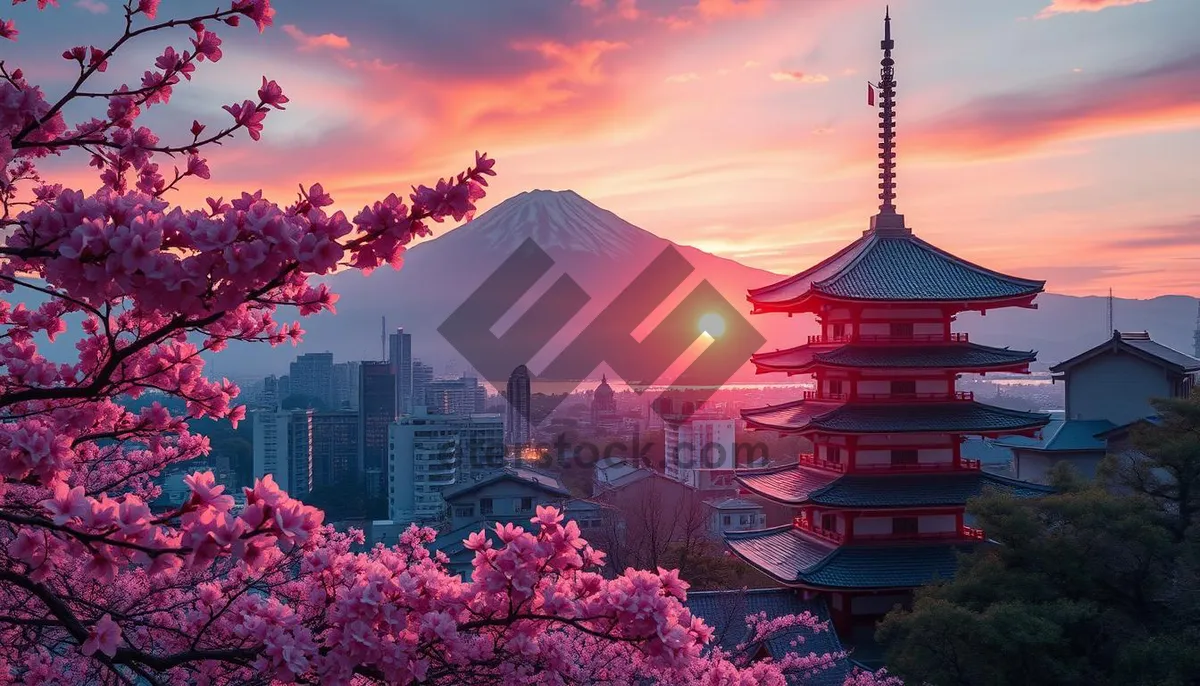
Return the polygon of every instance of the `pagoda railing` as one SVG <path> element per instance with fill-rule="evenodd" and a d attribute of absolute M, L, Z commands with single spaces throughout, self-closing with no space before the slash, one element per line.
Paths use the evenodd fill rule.
<path fill-rule="evenodd" d="M 807 339 L 808 344 L 880 343 L 969 343 L 969 334 L 965 332 L 953 332 L 948 335 L 943 333 L 899 335 L 885 334 L 873 334 L 843 335 L 838 336 L 821 334 L 809 335 Z"/>
<path fill-rule="evenodd" d="M 917 401 L 939 402 L 962 401 L 974 401 L 974 394 L 970 391 L 959 391 L 952 393 L 937 392 L 933 393 L 857 393 L 848 399 L 878 403 L 894 402 L 899 403 Z"/>
<path fill-rule="evenodd" d="M 798 465 L 821 468 L 839 472 L 844 472 L 847 466 L 841 462 L 834 462 L 820 458 L 815 455 L 810 453 L 798 455 Z"/>
<path fill-rule="evenodd" d="M 836 531 L 823 529 L 817 526 L 810 520 L 802 516 L 793 518 L 793 523 L 794 527 L 809 534 L 816 536 L 837 544 L 841 544 L 844 540 L 844 535 Z"/>
<path fill-rule="evenodd" d="M 852 542 L 875 541 L 899 541 L 926 540 L 959 540 L 963 539 L 974 540 L 985 540 L 984 532 L 980 529 L 964 526 L 956 531 L 923 532 L 896 534 L 898 533 L 864 534 L 853 533 L 851 537 Z"/>
<path fill-rule="evenodd" d="M 850 399 L 850 395 L 846 393 L 836 393 L 816 391 L 803 391 L 803 399 L 808 400 L 817 400 L 844 401 Z"/>
<path fill-rule="evenodd" d="M 981 466 L 980 460 L 962 458 L 957 465 L 953 462 L 898 463 L 856 464 L 853 470 L 855 472 L 895 472 L 912 473 L 958 471 L 978 470 Z"/>

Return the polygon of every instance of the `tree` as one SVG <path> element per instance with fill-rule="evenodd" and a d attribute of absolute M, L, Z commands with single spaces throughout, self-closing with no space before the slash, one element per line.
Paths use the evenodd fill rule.
<path fill-rule="evenodd" d="M 1143 496 L 1114 494 L 1094 484 L 1057 482 L 1069 490 L 1034 501 L 991 495 L 975 500 L 969 508 L 996 543 L 965 557 L 953 581 L 919 590 L 911 610 L 891 612 L 878 629 L 880 641 L 888 645 L 888 663 L 896 673 L 913 683 L 972 686 L 1020 684 L 1136 685 L 1191 684 L 1200 669 L 1200 658 L 1193 649 L 1200 632 L 1193 581 L 1190 603 L 1180 603 L 1180 584 L 1195 577 L 1195 563 L 1189 562 L 1152 502 Z"/>
<path fill-rule="evenodd" d="M 799 656 L 754 665 L 718 651 L 699 657 L 711 632 L 683 606 L 687 586 L 674 571 L 629 571 L 609 580 L 592 572 L 604 559 L 554 509 L 540 508 L 529 532 L 509 524 L 495 530 L 502 547 L 493 548 L 481 531 L 467 539 L 476 557 L 470 580 L 451 575 L 424 547 L 434 532 L 413 528 L 394 547 L 351 553 L 362 532 L 339 533 L 323 524 L 323 513 L 286 495 L 268 475 L 245 490 L 240 504 L 206 471 L 187 476 L 192 497 L 176 511 L 152 514 L 147 504 L 160 492 L 153 479 L 168 467 L 206 454 L 209 442 L 188 430 L 187 419 L 242 420 L 234 384 L 204 378 L 201 352 L 222 350 L 231 341 L 296 342 L 302 334 L 299 324 L 276 321 L 278 308 L 295 308 L 301 316 L 332 309 L 337 296 L 308 279 L 340 267 L 368 270 L 400 264 L 407 242 L 430 233 L 429 222 L 470 219 L 494 163 L 484 155 L 455 178 L 415 188 L 407 203 L 393 193 L 348 219 L 317 183 L 284 209 L 251 192 L 229 202 L 209 198 L 207 211 L 176 208 L 165 197 L 181 183 L 210 176 L 204 150 L 243 131 L 258 141 L 265 117 L 289 102 L 279 85 L 264 77 L 256 98 L 224 106 L 234 122 L 213 132 L 197 121 L 180 142 L 166 142 L 136 121 L 147 109 L 167 105 L 175 88 L 223 53 L 216 30 L 251 20 L 261 32 L 273 23 L 270 0 L 230 0 L 211 12 L 159 20 L 159 0 L 127 0 L 122 33 L 107 47 L 73 47 L 62 54 L 78 67 L 78 78 L 57 100 L 26 80 L 22 71 L 0 62 L 0 193 L 6 237 L 0 251 L 0 286 L 47 299 L 35 309 L 0 302 L 3 330 L 0 350 L 0 658 L 2 680 L 36 684 L 132 683 L 525 683 L 679 681 L 782 684 L 784 672 L 819 668 L 837 656 Z M 119 49 L 184 25 L 195 31 L 187 50 L 167 46 L 139 82 L 109 90 L 95 83 Z M 41 157 L 82 153 L 99 169 L 101 188 L 90 195 L 41 178 L 34 162 Z M 54 338 L 66 330 L 66 318 L 82 318 L 77 362 L 55 365 L 38 353 L 38 336 Z M 161 402 L 132 411 L 116 400 L 159 392 L 185 401 L 185 414 L 174 414 Z M 66 121 L 86 101 L 103 117 Z M 0 38 L 17 39 L 15 22 L 0 20 Z M 782 619 L 817 629 L 811 616 Z"/>

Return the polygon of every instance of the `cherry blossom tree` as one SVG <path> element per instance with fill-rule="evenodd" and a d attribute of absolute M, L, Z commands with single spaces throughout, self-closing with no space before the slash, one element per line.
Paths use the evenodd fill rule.
<path fill-rule="evenodd" d="M 182 183 L 210 177 L 205 150 L 242 134 L 259 141 L 266 117 L 289 103 L 280 85 L 264 77 L 255 97 L 224 106 L 224 125 L 197 122 L 162 137 L 137 122 L 147 110 L 168 105 L 175 89 L 223 56 L 219 32 L 249 22 L 262 31 L 272 24 L 271 0 L 227 0 L 214 11 L 173 19 L 159 18 L 159 0 L 127 0 L 121 33 L 107 46 L 74 46 L 61 53 L 79 72 L 61 95 L 50 96 L 7 61 L 0 61 L 0 198 L 4 239 L 0 251 L 0 288 L 19 304 L 0 303 L 0 682 L 32 684 L 397 683 L 630 683 L 645 679 L 667 682 L 783 684 L 786 677 L 827 669 L 844 655 L 805 653 L 801 646 L 779 660 L 750 663 L 751 648 L 783 629 L 829 630 L 811 615 L 747 620 L 751 638 L 737 651 L 705 650 L 713 632 L 685 608 L 687 584 L 674 571 L 627 571 L 611 579 L 595 573 L 604 560 L 556 510 L 541 507 L 528 530 L 509 524 L 467 540 L 476 557 L 471 578 L 454 577 L 426 547 L 434 532 L 413 527 L 395 545 L 358 553 L 362 532 L 339 533 L 323 523 L 323 513 L 286 495 L 268 475 L 245 490 L 241 506 L 207 471 L 186 477 L 191 499 L 170 511 L 151 511 L 163 468 L 207 454 L 207 439 L 188 432 L 188 419 L 243 419 L 233 383 L 206 379 L 201 353 L 222 351 L 231 341 L 294 343 L 303 335 L 297 322 L 276 319 L 281 311 L 308 315 L 334 308 L 337 296 L 309 279 L 343 268 L 399 267 L 407 244 L 439 222 L 470 220 L 494 167 L 486 154 L 453 178 L 415 187 L 407 199 L 393 194 L 347 217 L 318 183 L 301 189 L 295 202 L 282 208 L 255 192 L 187 211 L 167 199 Z M 97 84 L 119 48 L 190 29 L 188 44 L 165 47 L 139 81 L 110 88 Z M 38 160 L 82 155 L 95 167 L 100 187 L 87 193 L 43 177 Z M 78 322 L 75 360 L 52 363 L 38 349 L 67 331 L 68 322 Z M 116 401 L 154 392 L 185 399 L 186 415 L 174 416 L 159 403 L 134 412 Z M 16 22 L 0 19 L 0 38 L 19 39 Z M 38 11 L 58 2 L 37 0 Z"/>

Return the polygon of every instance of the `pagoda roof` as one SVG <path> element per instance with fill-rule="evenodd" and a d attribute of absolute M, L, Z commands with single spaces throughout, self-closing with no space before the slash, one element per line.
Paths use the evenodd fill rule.
<path fill-rule="evenodd" d="M 789 505 L 811 504 L 831 507 L 885 509 L 956 506 L 962 506 L 971 498 L 981 495 L 988 488 L 1022 497 L 1037 497 L 1053 492 L 1049 487 L 1023 482 L 976 470 L 951 473 L 917 474 L 837 474 L 800 465 L 780 467 L 758 470 L 738 470 L 737 481 L 750 490 L 771 500 Z"/>
<path fill-rule="evenodd" d="M 970 552 L 975 543 L 948 544 L 944 542 L 892 542 L 885 544 L 839 546 L 801 531 L 790 525 L 757 531 L 728 533 L 724 537 L 727 546 L 737 555 L 775 579 L 786 584 L 825 589 L 896 589 L 917 587 L 938 579 L 951 579 L 957 567 L 957 557 L 960 552 Z"/>
<path fill-rule="evenodd" d="M 896 403 L 837 403 L 825 401 L 802 400 L 741 411 L 742 416 L 752 428 L 794 433 L 820 432 L 849 434 L 947 432 L 974 434 L 1015 433 L 1040 428 L 1050 420 L 1048 415 L 1001 408 L 971 401 Z"/>
<path fill-rule="evenodd" d="M 962 302 L 999 301 L 1033 296 L 1043 291 L 1044 281 L 1024 279 L 990 270 L 957 257 L 918 238 L 908 231 L 868 230 L 863 236 L 824 261 L 794 276 L 764 287 L 750 290 L 748 298 L 758 309 L 771 310 L 785 309 L 813 296 L 842 300 L 900 302 Z"/>
<path fill-rule="evenodd" d="M 786 371 L 799 374 L 816 367 L 879 368 L 897 369 L 934 368 L 956 369 L 1003 368 L 1024 365 L 1036 360 L 1036 352 L 1011 350 L 970 343 L 932 343 L 924 345 L 882 345 L 850 343 L 832 349 L 820 344 L 808 344 L 788 349 L 754 354 L 751 359 L 760 372 L 771 371 Z"/>

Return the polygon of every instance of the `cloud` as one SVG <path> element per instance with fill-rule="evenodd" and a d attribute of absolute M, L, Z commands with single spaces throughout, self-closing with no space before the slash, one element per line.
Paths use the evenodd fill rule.
<path fill-rule="evenodd" d="M 1144 70 L 1093 78 L 1072 75 L 1069 82 L 1060 81 L 1051 86 L 984 97 L 909 129 L 915 146 L 926 153 L 975 158 L 1005 156 L 1061 141 L 1119 135 L 1135 131 L 1168 128 L 1191 128 L 1200 125 L 1200 90 L 1194 86 L 1200 82 L 1200 51 Z"/>
<path fill-rule="evenodd" d="M 78 0 L 75 5 L 93 14 L 103 14 L 108 12 L 109 8 L 107 4 L 98 0 Z"/>
<path fill-rule="evenodd" d="M 1132 250 L 1166 248 L 1193 248 L 1200 247 L 1200 214 L 1177 223 L 1148 227 L 1130 228 L 1122 232 L 1130 237 L 1107 242 L 1104 247 L 1122 250 Z"/>
<path fill-rule="evenodd" d="M 638 7 L 638 0 L 576 0 L 575 4 L 599 14 L 601 22 L 617 19 L 630 21 L 640 19 L 644 14 Z"/>
<path fill-rule="evenodd" d="M 677 29 L 690 27 L 700 23 L 704 23 L 761 16 L 774 4 L 774 0 L 695 0 L 694 4 L 685 6 L 675 13 L 659 18 L 670 27 Z"/>
<path fill-rule="evenodd" d="M 351 44 L 347 37 L 331 33 L 315 35 L 305 33 L 292 23 L 282 26 L 284 32 L 293 38 L 299 45 L 301 50 L 312 50 L 324 48 L 336 50 L 344 50 L 349 48 Z"/>
<path fill-rule="evenodd" d="M 1146 3 L 1151 0 L 1052 0 L 1051 4 L 1038 13 L 1034 18 L 1045 19 L 1058 14 L 1085 12 L 1096 12 L 1109 8 L 1127 6 Z"/>
<path fill-rule="evenodd" d="M 699 74 L 695 72 L 690 72 L 673 75 L 666 78 L 664 82 L 671 83 L 683 83 L 697 81 L 701 78 Z"/>
<path fill-rule="evenodd" d="M 807 83 L 808 84 L 825 83 L 829 81 L 829 77 L 823 74 L 810 74 L 799 71 L 777 71 L 770 74 L 770 78 L 775 81 Z"/>

